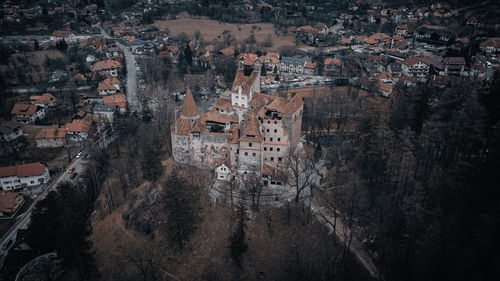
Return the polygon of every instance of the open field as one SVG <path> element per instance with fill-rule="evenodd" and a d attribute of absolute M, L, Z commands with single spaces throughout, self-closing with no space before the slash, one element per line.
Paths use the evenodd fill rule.
<path fill-rule="evenodd" d="M 23 85 L 36 83 L 46 81 L 50 73 L 47 68 L 46 62 L 47 58 L 55 60 L 55 59 L 65 61 L 65 54 L 56 50 L 41 50 L 25 53 L 18 53 L 10 56 L 6 64 L 0 65 L 0 70 L 8 82 L 13 85 Z"/>
<path fill-rule="evenodd" d="M 174 20 L 155 21 L 154 25 L 163 31 L 168 28 L 171 36 L 176 36 L 183 32 L 193 38 L 196 31 L 200 31 L 201 37 L 204 41 L 210 42 L 214 40 L 218 41 L 222 41 L 222 34 L 224 30 L 229 30 L 236 40 L 241 41 L 249 37 L 253 26 L 258 27 L 254 30 L 254 34 L 258 43 L 260 43 L 264 41 L 268 35 L 271 35 L 273 46 L 265 49 L 270 50 L 276 50 L 283 46 L 294 46 L 294 34 L 290 31 L 296 29 L 293 26 L 289 27 L 289 33 L 285 36 L 277 36 L 274 31 L 274 26 L 270 23 L 242 24 L 221 23 L 215 20 L 211 20 L 204 18 L 192 18 L 185 14 L 181 14 L 178 19 Z"/>

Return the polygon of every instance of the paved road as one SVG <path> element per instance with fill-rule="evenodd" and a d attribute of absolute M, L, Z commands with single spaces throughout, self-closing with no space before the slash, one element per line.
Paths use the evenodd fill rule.
<path fill-rule="evenodd" d="M 117 46 L 123 51 L 126 63 L 127 73 L 127 81 L 126 85 L 127 99 L 129 106 L 133 112 L 140 109 L 141 104 L 140 104 L 138 95 L 139 95 L 137 88 L 137 78 L 136 67 L 135 63 L 136 63 L 134 55 L 130 52 L 128 48 L 122 44 L 116 41 Z M 114 39 L 102 28 L 99 24 L 99 28 L 102 36 L 107 39 Z"/>
<path fill-rule="evenodd" d="M 13 240 L 11 247 L 14 243 L 17 235 L 17 230 L 22 229 L 26 229 L 28 225 L 30 220 L 31 214 L 37 202 L 44 199 L 50 191 L 54 190 L 59 184 L 65 181 L 71 181 L 68 174 L 67 169 L 53 179 L 41 194 L 37 197 L 29 208 L 21 216 L 16 222 L 12 228 L 1 238 L 0 245 L 4 245 L 5 242 L 6 244 L 9 240 Z M 71 163 L 67 168 L 71 167 L 75 167 L 75 172 L 82 173 L 85 169 L 84 165 L 87 161 L 81 158 L 79 159 L 74 159 Z M 1 265 L 5 256 L 6 256 L 9 249 L 5 250 L 5 251 L 0 249 L 0 265 Z M 72 180 L 76 180 L 76 178 Z"/>

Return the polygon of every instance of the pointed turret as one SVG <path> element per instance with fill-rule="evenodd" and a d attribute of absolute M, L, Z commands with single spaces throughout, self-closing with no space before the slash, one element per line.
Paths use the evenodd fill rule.
<path fill-rule="evenodd" d="M 193 97 L 191 92 L 188 88 L 187 91 L 182 107 L 181 117 L 185 117 L 190 118 L 195 118 L 199 117 L 199 111 L 196 105 Z"/>

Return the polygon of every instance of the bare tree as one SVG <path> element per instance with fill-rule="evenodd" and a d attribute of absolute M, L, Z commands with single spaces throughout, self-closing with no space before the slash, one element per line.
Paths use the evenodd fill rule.
<path fill-rule="evenodd" d="M 312 186 L 317 178 L 317 171 L 316 164 L 313 157 L 307 154 L 303 147 L 302 143 L 299 143 L 295 152 L 290 152 L 287 158 L 286 165 L 285 165 L 288 176 L 285 177 L 286 184 L 295 190 L 295 202 L 298 202 L 303 191 Z"/>

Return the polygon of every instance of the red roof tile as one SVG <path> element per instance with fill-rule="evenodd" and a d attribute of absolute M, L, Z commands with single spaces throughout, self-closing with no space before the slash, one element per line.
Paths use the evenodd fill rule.
<path fill-rule="evenodd" d="M 2 167 L 0 167 L 0 177 L 4 177 L 15 176 L 20 177 L 18 178 L 24 177 L 40 175 L 44 175 L 46 166 L 42 164 L 39 162 L 35 162 L 33 163 L 23 164 L 19 164 L 14 166 Z"/>

